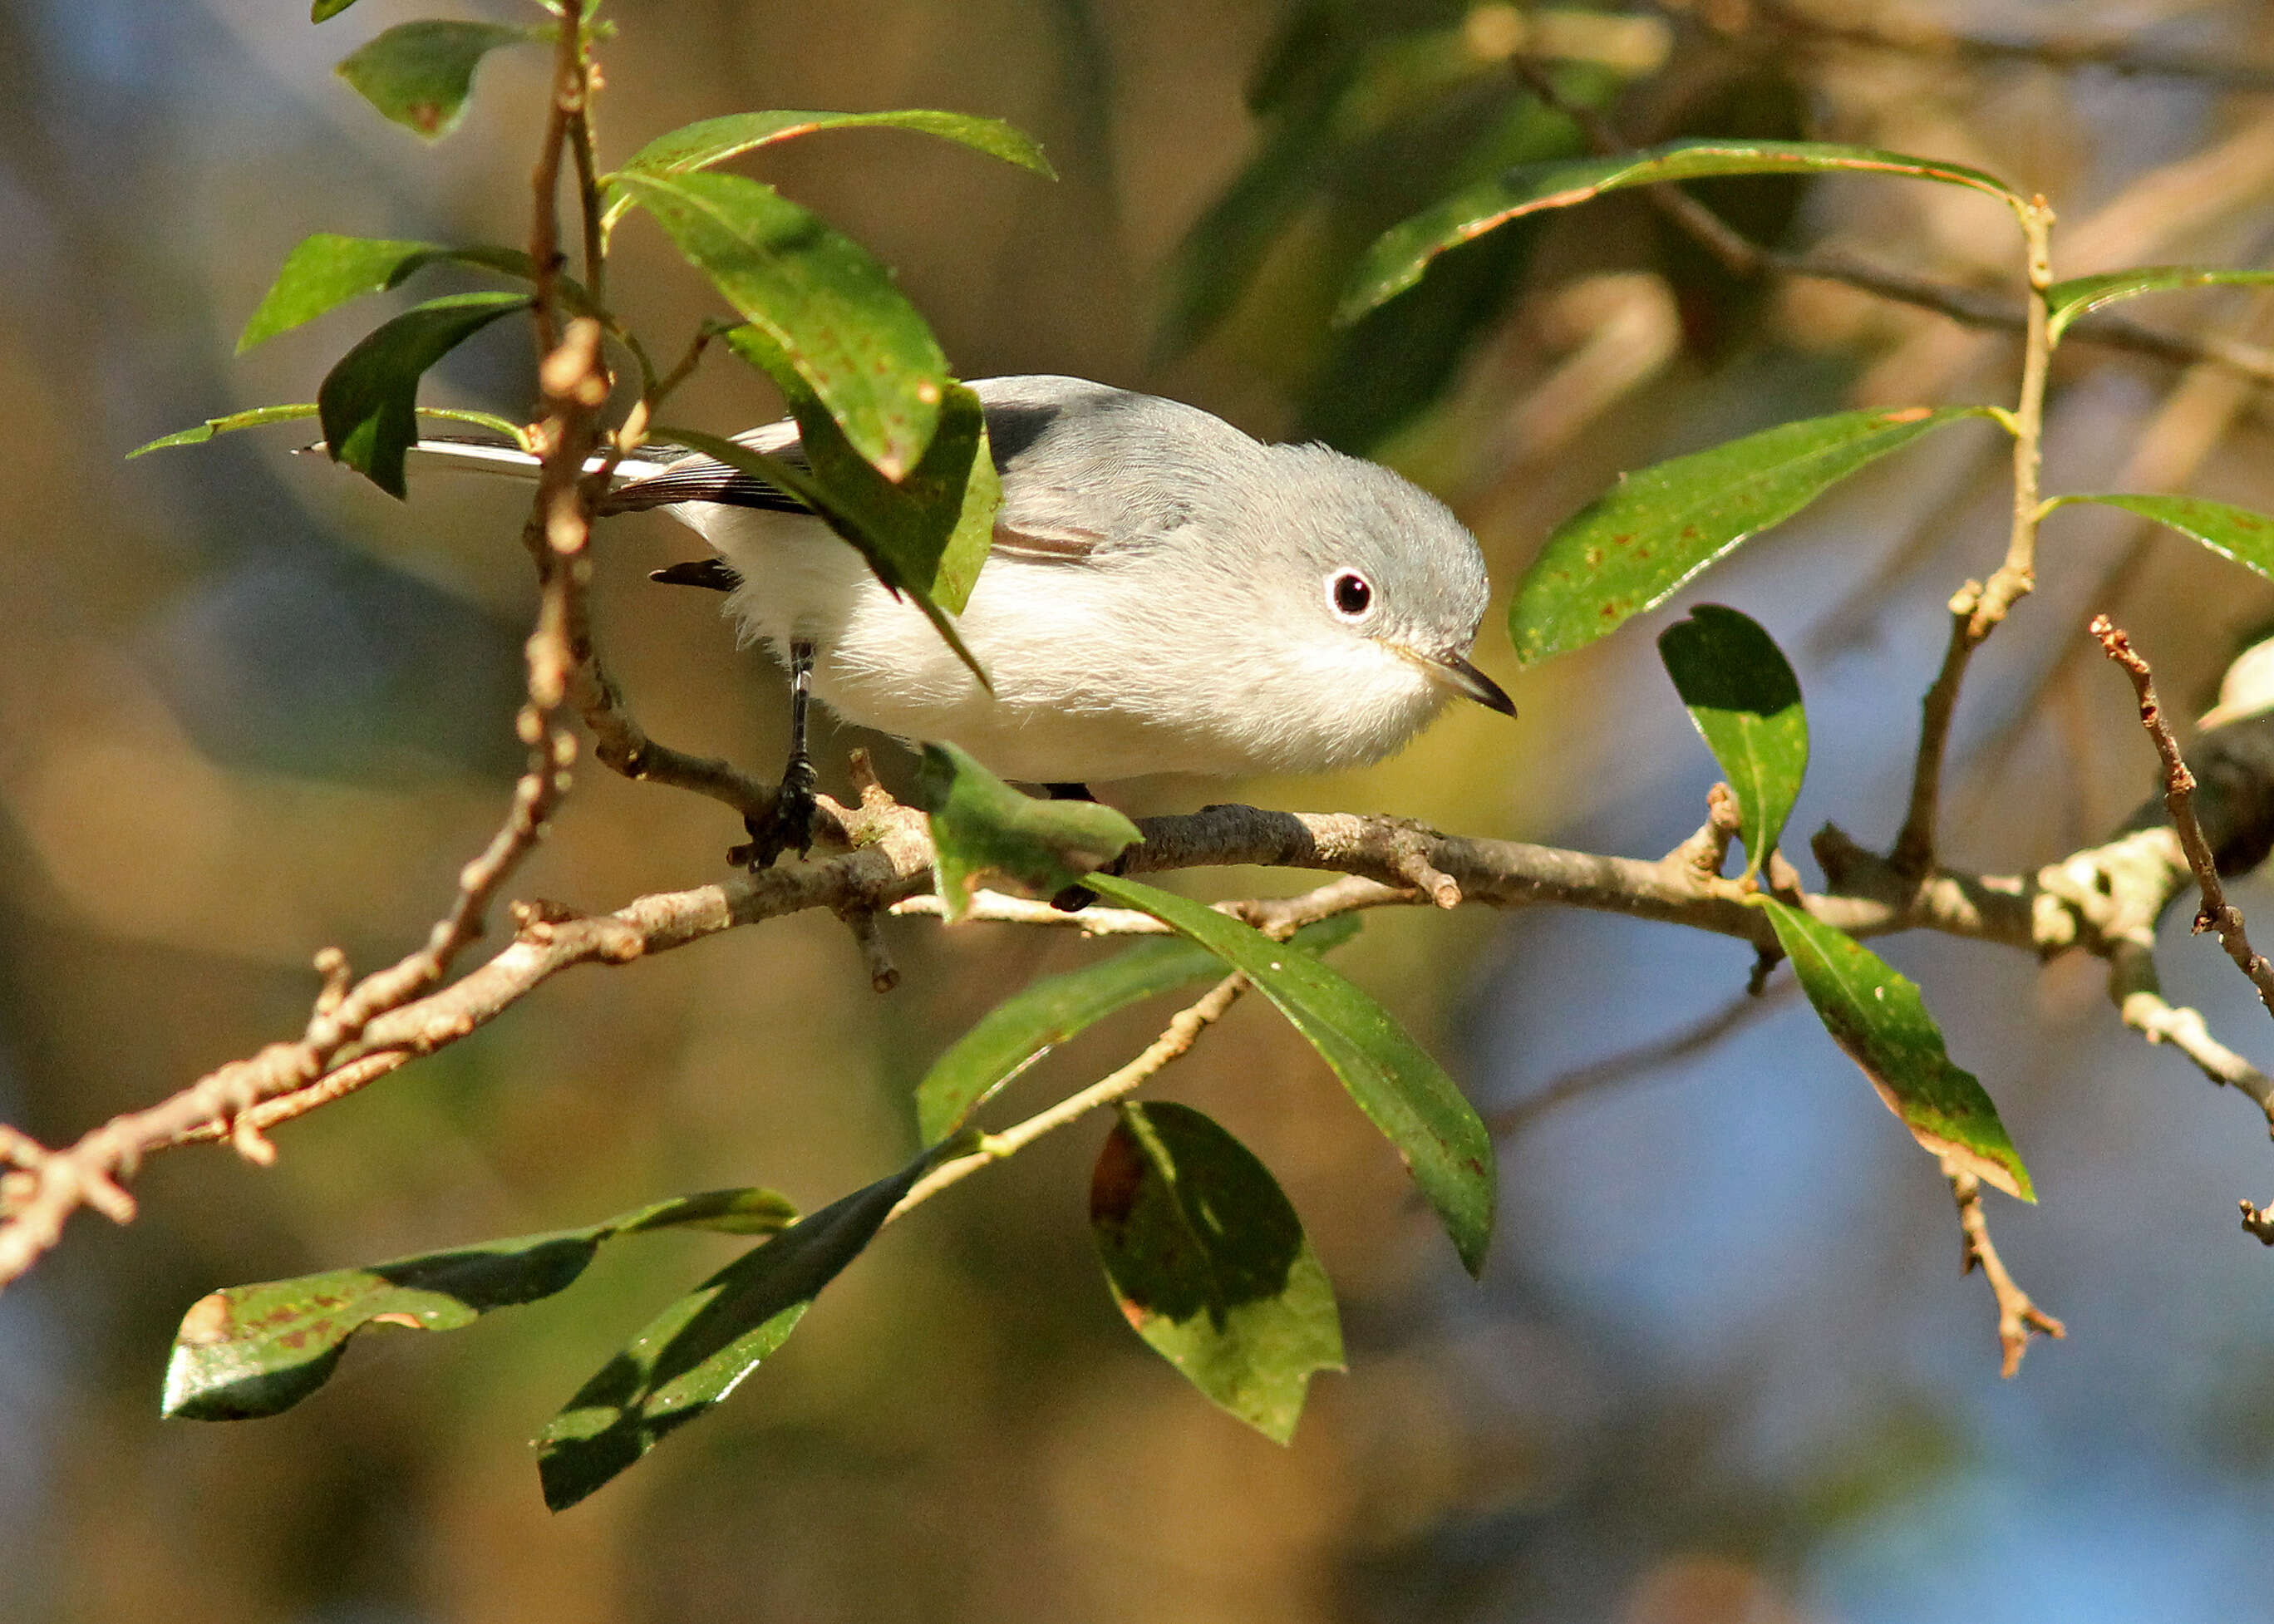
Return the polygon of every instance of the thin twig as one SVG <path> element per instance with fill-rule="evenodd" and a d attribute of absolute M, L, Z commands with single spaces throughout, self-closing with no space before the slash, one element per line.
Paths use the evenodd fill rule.
<path fill-rule="evenodd" d="M 2034 590 L 2034 549 L 2043 515 L 2039 492 L 2044 396 L 2053 342 L 2047 296 L 2053 282 L 2049 244 L 2055 214 L 2042 195 L 2014 208 L 2026 242 L 2026 272 L 2029 288 L 2020 398 L 2009 423 L 2014 442 L 2014 494 L 2007 555 L 1985 583 L 1969 619 L 1968 637 L 1977 645 L 2005 616 L 2015 600 Z"/>
<path fill-rule="evenodd" d="M 2195 932 L 2215 931 L 2229 957 L 2253 984 L 2270 1015 L 2274 1013 L 2274 965 L 2251 949 L 2240 912 L 2226 898 L 2214 854 L 2193 808 L 2196 782 L 2161 710 L 2148 662 L 2133 649 L 2128 636 L 2103 613 L 2095 617 L 2089 628 L 2108 656 L 2126 671 L 2136 692 L 2141 719 L 2162 761 L 2165 783 L 2165 805 L 2202 895 L 2202 906 L 2194 922 Z"/>
<path fill-rule="evenodd" d="M 1759 994 L 1743 995 L 1708 1017 L 1668 1036 L 1569 1071 L 1518 1101 L 1485 1116 L 1487 1126 L 1495 1138 L 1513 1136 L 1526 1130 L 1541 1116 L 1575 1099 L 1620 1085 L 1698 1054 L 1788 1004 L 1798 989 L 1797 981 L 1788 980 Z"/>
<path fill-rule="evenodd" d="M 886 1217 L 890 1223 L 962 1179 L 1016 1154 L 1027 1145 L 1096 1109 L 1126 1097 L 1190 1049 L 1201 1033 L 1224 1015 L 1247 985 L 1246 977 L 1236 973 L 1224 977 L 1197 1002 L 1178 1013 L 1156 1040 L 1131 1062 L 1095 1083 L 1003 1132 L 981 1136 L 977 1148 L 936 1166 L 914 1185 Z"/>
<path fill-rule="evenodd" d="M 1965 1273 L 1979 1267 L 1993 1293 L 1999 1311 L 1999 1335 L 2002 1351 L 2001 1375 L 2009 1379 L 2017 1373 L 2032 1335 L 2041 1333 L 2058 1340 L 2067 1336 L 2064 1323 L 2037 1307 L 2008 1272 L 1992 1242 L 1977 1177 L 1945 1159 L 1942 1165 L 1957 1207 L 1963 1237 L 1962 1267 Z"/>
<path fill-rule="evenodd" d="M 1976 644 L 1969 631 L 1980 586 L 1970 581 L 1950 603 L 1950 629 L 1942 664 L 1921 701 L 1921 723 L 1905 819 L 1889 853 L 1891 862 L 1902 872 L 1924 876 L 1936 862 L 1941 785 L 1951 727 L 1961 688 Z"/>

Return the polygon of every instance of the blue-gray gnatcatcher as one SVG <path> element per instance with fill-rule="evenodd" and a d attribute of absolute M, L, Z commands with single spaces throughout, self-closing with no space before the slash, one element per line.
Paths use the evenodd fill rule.
<path fill-rule="evenodd" d="M 952 741 L 1005 777 L 1071 793 L 1075 786 L 1155 773 L 1307 772 L 1372 762 L 1402 747 L 1456 694 L 1513 716 L 1514 704 L 1467 657 L 1487 604 L 1487 580 L 1477 544 L 1446 507 L 1389 470 L 1319 446 L 1264 445 L 1201 409 L 1069 377 L 1028 376 L 975 380 L 1004 492 L 991 551 L 957 625 L 994 685 L 988 694 L 916 607 L 885 588 L 855 552 L 785 493 L 702 455 L 621 463 L 605 511 L 660 508 L 709 542 L 719 560 L 658 573 L 663 579 L 722 587 L 745 638 L 762 641 L 793 669 L 801 713 L 804 682 L 846 719 L 912 741 Z M 535 461 L 511 448 L 428 440 L 419 450 L 457 466 L 527 474 Z M 738 437 L 755 450 L 795 457 L 797 426 L 786 421 Z M 793 776 L 810 784 L 810 768 L 794 756 Z"/>

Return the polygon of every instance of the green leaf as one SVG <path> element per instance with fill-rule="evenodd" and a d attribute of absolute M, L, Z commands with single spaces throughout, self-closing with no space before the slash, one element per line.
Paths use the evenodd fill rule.
<path fill-rule="evenodd" d="M 428 19 L 403 24 L 386 30 L 337 64 L 335 71 L 382 115 L 430 140 L 448 134 L 460 123 L 476 69 L 486 54 L 501 47 L 550 39 L 551 27 L 523 28 L 481 23 Z"/>
<path fill-rule="evenodd" d="M 1658 639 L 1661 658 L 1694 723 L 1738 797 L 1749 876 L 1757 872 L 1778 842 L 1803 782 L 1809 755 L 1808 728 L 1796 676 L 1768 634 L 1748 616 L 1721 605 L 1694 606 L 1690 618 L 1668 628 Z"/>
<path fill-rule="evenodd" d="M 414 306 L 369 333 L 335 365 L 320 387 L 318 402 L 326 444 L 332 457 L 363 473 L 381 489 L 400 499 L 405 496 L 404 455 L 416 436 L 416 394 L 422 374 L 459 344 L 501 316 L 529 306 L 524 295 L 499 291 L 448 296 Z"/>
<path fill-rule="evenodd" d="M 1472 1274 L 1480 1272 L 1492 1227 L 1496 1192 L 1494 1147 L 1483 1123 L 1450 1079 L 1375 1001 L 1328 966 L 1204 905 L 1124 878 L 1095 874 L 1081 883 L 1099 894 L 1154 915 L 1246 975 L 1328 1062 L 1365 1115 L 1391 1140 Z"/>
<path fill-rule="evenodd" d="M 1211 951 L 1179 938 L 1141 942 L 1101 962 L 1035 981 L 990 1011 L 933 1064 L 915 1091 L 921 1139 L 928 1145 L 941 1141 L 962 1126 L 976 1109 L 1058 1045 L 1121 1008 L 1180 986 L 1222 975 L 1223 965 Z M 1323 952 L 1358 934 L 1359 916 L 1345 914 L 1298 931 L 1291 945 L 1314 953 Z"/>
<path fill-rule="evenodd" d="M 454 247 L 421 242 L 367 238 L 320 232 L 306 238 L 293 250 L 237 341 L 238 354 L 355 298 L 395 288 L 427 265 L 453 260 L 526 280 L 533 279 L 534 266 L 523 251 L 492 245 Z"/>
<path fill-rule="evenodd" d="M 937 891 L 950 921 L 963 917 L 974 883 L 985 873 L 1000 873 L 1049 895 L 1074 884 L 1142 838 L 1135 825 L 1116 809 L 1091 801 L 1043 800 L 1020 793 L 953 744 L 927 744 L 919 774 L 918 800 L 929 810 Z"/>
<path fill-rule="evenodd" d="M 1133 1329 L 1211 1401 L 1281 1445 L 1291 1442 L 1314 1371 L 1344 1369 L 1344 1351 L 1333 1289 L 1288 1199 L 1264 1165 L 1225 1130 L 1199 1111 L 1171 1102 L 1129 1103 L 1100 1151 L 1089 1194 L 1092 1229 L 1116 1303 Z"/>
<path fill-rule="evenodd" d="M 888 272 L 866 250 L 765 184 L 740 177 L 709 174 L 666 176 L 627 173 L 619 177 L 631 198 L 654 215 L 686 258 L 709 277 L 731 305 L 779 348 L 862 457 L 896 482 L 915 467 L 933 436 L 950 379 L 944 357 L 924 320 L 894 286 Z"/>
<path fill-rule="evenodd" d="M 988 439 L 984 410 L 975 393 L 961 383 L 949 381 L 941 395 L 939 424 L 918 465 L 896 482 L 882 475 L 855 447 L 781 349 L 754 326 L 731 328 L 724 336 L 737 356 L 765 373 L 782 393 L 800 426 L 800 455 L 830 497 L 832 524 L 850 526 L 883 562 L 879 573 L 889 584 L 935 602 L 951 613 L 960 613 L 991 549 L 994 523 L 1001 504 L 1001 485 Z"/>
<path fill-rule="evenodd" d="M 2217 553 L 2274 580 L 2274 517 L 2220 502 L 2191 497 L 2137 494 L 2075 494 L 2055 497 L 2049 508 L 2082 501 L 2112 507 L 2134 513 L 2195 538 Z"/>
<path fill-rule="evenodd" d="M 311 23 L 320 24 L 341 13 L 355 4 L 357 0 L 312 0 L 311 13 Z"/>
<path fill-rule="evenodd" d="M 320 408 L 313 402 L 269 406 L 210 419 L 199 425 L 162 436 L 127 454 L 127 461 L 151 451 L 207 441 L 220 434 L 277 422 L 318 417 Z M 456 409 L 418 407 L 417 414 L 477 425 L 501 433 L 526 449 L 527 440 L 523 428 L 493 414 Z"/>
<path fill-rule="evenodd" d="M 2049 336 L 2056 343 L 2069 325 L 2085 314 L 2115 302 L 2142 295 L 2210 285 L 2261 285 L 2274 283 L 2274 271 L 2166 266 L 2147 267 L 2064 281 L 2049 288 L 2044 295 L 2049 314 Z"/>
<path fill-rule="evenodd" d="M 1510 608 L 1510 635 L 1521 660 L 1528 665 L 1585 646 L 1668 598 L 1695 575 L 1755 534 L 1791 516 L 1832 485 L 1920 436 L 1961 418 L 1991 416 L 1986 408 L 1866 410 L 1790 423 L 1631 474 L 1555 530 L 1521 583 Z"/>
<path fill-rule="evenodd" d="M 1818 142 L 1694 140 L 1620 156 L 1524 166 L 1457 193 L 1382 234 L 1362 257 L 1336 316 L 1345 324 L 1416 284 L 1436 255 L 1525 214 L 1578 204 L 1613 190 L 1713 177 L 1834 172 L 1881 174 L 1943 182 L 1984 192 L 2020 209 L 2027 200 L 1996 177 L 1963 166 L 1865 147 Z"/>
<path fill-rule="evenodd" d="M 2008 1138 L 1992 1101 L 1975 1077 L 1949 1060 L 1943 1038 L 1914 983 L 1856 941 L 1788 904 L 1761 898 L 1778 938 L 1825 1027 L 1923 1147 L 2021 1199 L 2035 1202 L 2029 1175 Z"/>
<path fill-rule="evenodd" d="M 905 538 L 887 530 L 881 539 L 866 517 L 845 503 L 803 464 L 755 450 L 737 441 L 681 427 L 658 426 L 657 436 L 705 455 L 780 489 L 810 508 L 836 532 L 860 551 L 881 580 L 896 591 L 906 591 L 982 686 L 991 693 L 991 680 L 961 638 L 952 618 L 928 590 L 901 578 L 899 549 Z M 979 494 L 968 495 L 966 505 L 989 500 L 985 492 L 991 487 L 993 502 L 999 506 L 999 481 L 994 471 L 990 459 L 983 472 L 974 461 L 970 487 Z M 948 574 L 946 560 L 959 545 L 952 536 L 935 568 L 935 583 Z M 939 455 L 951 459 L 955 454 L 955 433 L 943 435 L 950 443 Z M 951 405 L 951 417 L 960 410 L 960 402 Z M 949 393 L 969 393 L 955 384 Z"/>
<path fill-rule="evenodd" d="M 437 1331 L 459 1328 L 495 1309 L 538 1300 L 565 1289 L 580 1275 L 602 1244 L 618 1236 L 674 1227 L 694 1227 L 741 1234 L 769 1234 L 787 1228 L 795 1218 L 794 1207 L 771 1190 L 747 1188 L 703 1192 L 664 1200 L 583 1228 L 505 1239 L 375 1265 L 227 1289 L 204 1297 L 185 1313 L 167 1367 L 161 1413 L 170 1418 L 229 1421 L 276 1414 L 302 1400 L 328 1380 L 352 1335 L 372 1325 L 389 1325 Z"/>
<path fill-rule="evenodd" d="M 795 1222 L 666 1307 L 574 1395 L 536 1439 L 546 1503 L 556 1511 L 575 1504 L 631 1465 L 669 1432 L 708 1412 L 785 1341 L 821 1289 L 865 1248 L 896 1205 L 930 1165 L 928 1155 L 886 1179 L 865 1187 Z"/>
<path fill-rule="evenodd" d="M 691 124 L 650 140 L 615 173 L 601 177 L 606 202 L 605 222 L 611 223 L 631 205 L 621 179 L 629 175 L 673 176 L 701 170 L 766 145 L 825 130 L 880 126 L 918 132 L 952 140 L 1055 180 L 1057 174 L 1035 140 L 1005 120 L 932 109 L 898 109 L 865 114 L 806 110 L 776 110 L 722 116 Z"/>

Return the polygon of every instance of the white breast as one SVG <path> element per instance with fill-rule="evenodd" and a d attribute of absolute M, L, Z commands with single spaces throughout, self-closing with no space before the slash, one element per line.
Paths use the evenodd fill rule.
<path fill-rule="evenodd" d="M 916 607 L 884 589 L 854 550 L 810 517 L 692 503 L 667 510 L 706 538 L 742 578 L 728 605 L 745 634 L 783 657 L 793 637 L 816 645 L 815 692 L 844 718 L 914 741 L 953 741 L 1005 778 L 1029 782 L 1102 782 L 1161 772 L 1222 775 L 1321 770 L 1374 760 L 1404 744 L 1440 707 L 1442 694 L 1411 661 L 1362 638 L 1325 635 L 1256 605 L 1197 591 L 1158 554 L 1135 550 L 1103 561 L 1039 561 L 999 553 L 989 559 L 957 626 L 995 685 L 990 695 Z"/>

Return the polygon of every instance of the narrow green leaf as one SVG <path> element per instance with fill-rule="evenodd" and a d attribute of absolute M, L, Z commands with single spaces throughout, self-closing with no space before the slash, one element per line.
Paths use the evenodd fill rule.
<path fill-rule="evenodd" d="M 367 238 L 319 232 L 304 240 L 289 254 L 275 280 L 244 329 L 236 347 L 238 354 L 355 298 L 395 288 L 427 265 L 451 260 L 527 280 L 533 279 L 534 266 L 523 251 L 493 245 L 455 247 L 422 242 Z"/>
<path fill-rule="evenodd" d="M 925 1144 L 937 1144 L 963 1125 L 975 1109 L 1054 1048 L 1118 1009 L 1176 988 L 1223 974 L 1223 965 L 1212 952 L 1178 937 L 1139 943 L 1101 962 L 1035 981 L 993 1008 L 936 1061 L 915 1091 L 920 1135 Z M 1345 914 L 1298 931 L 1291 945 L 1316 954 L 1356 936 L 1360 920 Z"/>
<path fill-rule="evenodd" d="M 847 506 L 803 464 L 757 451 L 741 442 L 681 427 L 659 426 L 656 435 L 707 455 L 774 485 L 811 508 L 833 530 L 860 551 L 881 581 L 897 591 L 905 592 L 926 615 L 938 634 L 986 690 L 992 692 L 991 679 L 963 641 L 952 617 L 930 591 L 900 579 L 900 550 L 903 538 L 890 531 L 882 541 L 865 517 Z M 983 473 L 974 462 L 971 486 L 983 494 L 968 498 L 967 504 L 988 500 L 982 487 L 993 489 L 992 503 L 999 507 L 999 485 L 990 459 Z M 946 559 L 959 545 L 952 536 L 936 568 L 935 582 L 947 573 Z M 953 435 L 942 455 L 954 455 Z"/>
<path fill-rule="evenodd" d="M 326 443 L 331 457 L 363 473 L 383 490 L 400 499 L 405 496 L 404 462 L 407 448 L 416 438 L 416 393 L 423 374 L 456 346 L 500 317 L 529 306 L 526 296 L 501 291 L 449 296 L 416 305 L 369 333 L 336 364 L 320 386 L 318 404 Z"/>
<path fill-rule="evenodd" d="M 538 1300 L 565 1289 L 581 1274 L 600 1245 L 617 1236 L 675 1227 L 695 1227 L 742 1234 L 771 1234 L 791 1224 L 796 1210 L 772 1191 L 747 1187 L 674 1198 L 582 1228 L 490 1242 L 372 1266 L 227 1289 L 201 1298 L 184 1316 L 165 1374 L 162 1414 L 171 1418 L 230 1421 L 275 1414 L 300 1401 L 328 1380 L 353 1335 L 373 1325 L 390 1325 L 435 1331 L 459 1328 L 495 1309 Z"/>
<path fill-rule="evenodd" d="M 127 461 L 158 449 L 205 442 L 220 434 L 277 422 L 318 417 L 320 407 L 312 402 L 264 407 L 211 419 L 200 425 L 160 437 L 127 454 Z M 472 410 L 422 406 L 416 409 L 418 415 L 477 425 L 499 432 L 526 449 L 526 435 L 523 428 L 493 414 Z"/>
<path fill-rule="evenodd" d="M 686 258 L 707 275 L 731 305 L 779 347 L 857 450 L 889 479 L 898 481 L 916 467 L 934 434 L 949 380 L 945 357 L 924 320 L 894 286 L 888 272 L 866 250 L 764 184 L 736 176 L 697 173 L 671 176 L 625 173 L 619 177 L 631 198 L 654 215 Z"/>
<path fill-rule="evenodd" d="M 884 560 L 883 578 L 900 589 L 935 602 L 951 613 L 960 613 L 990 551 L 1002 488 L 988 439 L 984 410 L 975 391 L 951 380 L 942 392 L 937 428 L 917 465 L 896 482 L 882 475 L 857 451 L 781 348 L 754 326 L 729 329 L 725 337 L 736 355 L 767 375 L 782 393 L 801 428 L 799 455 L 831 496 L 831 512 L 854 527 Z"/>
<path fill-rule="evenodd" d="M 313 403 L 269 405 L 209 419 L 200 425 L 159 437 L 126 454 L 127 461 L 156 450 L 207 441 L 218 435 L 278 422 L 316 417 L 319 408 Z"/>
<path fill-rule="evenodd" d="M 1005 120 L 932 109 L 899 109 L 866 114 L 807 110 L 775 110 L 722 116 L 689 124 L 648 141 L 615 173 L 602 177 L 607 221 L 612 222 L 631 205 L 621 181 L 628 175 L 675 176 L 704 169 L 766 145 L 822 131 L 868 127 L 891 128 L 927 134 L 953 141 L 1055 180 L 1057 174 L 1035 140 Z"/>
<path fill-rule="evenodd" d="M 1020 793 L 954 745 L 927 744 L 918 779 L 918 801 L 927 808 L 935 850 L 936 885 L 948 918 L 956 921 L 967 911 L 972 885 L 985 873 L 1000 873 L 1049 895 L 1073 884 L 1141 838 L 1133 823 L 1110 807 L 1090 801 L 1043 800 Z"/>
<path fill-rule="evenodd" d="M 1781 836 L 1803 781 L 1809 756 L 1809 733 L 1797 678 L 1771 637 L 1758 623 L 1734 609 L 1711 604 L 1694 606 L 1690 618 L 1668 628 L 1658 639 L 1661 658 L 1694 723 L 1738 797 L 1749 876 L 1758 872 Z"/>
<path fill-rule="evenodd" d="M 1416 284 L 1436 255 L 1525 214 L 1582 203 L 1612 190 L 1713 177 L 1840 172 L 1888 175 L 1948 183 L 1986 192 L 2018 208 L 2026 199 L 1997 177 L 1964 166 L 1870 148 L 1818 142 L 1694 140 L 1615 157 L 1522 166 L 1487 182 L 1465 189 L 1384 233 L 1363 255 L 1336 316 L 1345 324 Z"/>
<path fill-rule="evenodd" d="M 1487 1130 L 1450 1079 L 1373 998 L 1307 952 L 1292 951 L 1257 930 L 1199 903 L 1121 877 L 1094 874 L 1081 883 L 1097 893 L 1158 918 L 1247 976 L 1329 1063 L 1365 1115 L 1390 1139 L 1472 1274 L 1480 1272 L 1492 1227 L 1496 1194 L 1494 1147 Z"/>
<path fill-rule="evenodd" d="M 311 23 L 320 24 L 341 13 L 355 4 L 357 0 L 312 0 L 311 13 Z"/>
<path fill-rule="evenodd" d="M 2274 283 L 2274 270 L 2233 269 L 2176 266 L 2132 267 L 2127 270 L 2067 280 L 2052 285 L 2044 295 L 2048 309 L 2050 338 L 2057 342 L 2070 323 L 2088 313 L 2114 302 L 2143 295 L 2211 285 L 2261 285 Z"/>
<path fill-rule="evenodd" d="M 382 115 L 430 140 L 448 134 L 461 121 L 476 68 L 490 51 L 506 46 L 550 39 L 551 27 L 524 28 L 482 23 L 427 19 L 399 25 L 382 33 L 338 64 L 335 71 Z"/>
<path fill-rule="evenodd" d="M 1985 1183 L 2029 1202 L 2035 1199 L 2029 1175 L 2003 1128 L 1993 1102 L 1975 1077 L 1949 1060 L 1941 1033 L 1924 1006 L 1916 985 L 1853 939 L 1788 905 L 1764 897 L 1761 902 L 1807 996 L 1830 1035 L 1864 1072 L 1881 1098 L 1928 1153 L 1951 1160 Z"/>
<path fill-rule="evenodd" d="M 1116 1304 L 1137 1334 L 1217 1405 L 1282 1445 L 1291 1442 L 1314 1371 L 1344 1369 L 1343 1346 L 1333 1289 L 1291 1205 L 1264 1165 L 1235 1138 L 1197 1109 L 1169 1102 L 1125 1103 L 1096 1165 L 1089 1199 L 1092 1229 Z"/>
<path fill-rule="evenodd" d="M 1663 601 L 1700 571 L 1758 532 L 1788 518 L 1836 483 L 1910 441 L 1950 422 L 1991 415 L 1985 408 L 1865 410 L 1788 424 L 1631 474 L 1555 530 L 1522 581 L 1510 607 L 1510 637 L 1526 665 L 1585 646 Z"/>
<path fill-rule="evenodd" d="M 2143 494 L 2073 494 L 2054 498 L 2051 507 L 2082 502 L 2114 507 L 2138 515 L 2196 539 L 2217 553 L 2270 579 L 2274 579 L 2274 518 L 2241 508 L 2199 498 Z"/>
<path fill-rule="evenodd" d="M 786 1340 L 819 1291 L 863 1250 L 903 1196 L 930 1166 L 928 1155 L 891 1177 L 855 1192 L 795 1222 L 666 1307 L 574 1395 L 536 1439 L 546 1502 L 554 1511 L 574 1505 L 635 1462 L 667 1433 L 708 1412 Z"/>

